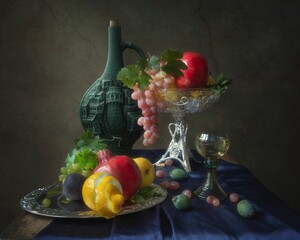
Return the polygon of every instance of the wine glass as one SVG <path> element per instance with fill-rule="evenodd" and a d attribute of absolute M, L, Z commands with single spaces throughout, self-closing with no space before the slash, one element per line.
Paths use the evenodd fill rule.
<path fill-rule="evenodd" d="M 221 187 L 218 182 L 217 177 L 217 170 L 219 163 L 219 158 L 226 154 L 226 153 L 229 148 L 229 140 L 227 134 L 205 133 L 201 133 L 196 136 L 195 144 L 197 152 L 203 156 L 205 160 L 206 174 L 205 179 L 201 186 L 194 192 L 196 196 L 201 199 L 206 200 L 208 196 L 213 196 L 221 200 L 226 198 L 227 194 Z"/>

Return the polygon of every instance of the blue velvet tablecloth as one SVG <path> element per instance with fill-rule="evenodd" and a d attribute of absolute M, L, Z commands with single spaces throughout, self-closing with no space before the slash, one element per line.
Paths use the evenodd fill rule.
<path fill-rule="evenodd" d="M 51 239 L 68 239 L 72 240 L 93 239 L 115 239 L 119 240 L 134 239 L 141 239 L 145 240 L 149 239 L 207 239 L 217 240 L 238 239 L 249 240 L 253 239 L 274 240 L 300 240 L 300 215 L 296 213 L 258 181 L 246 167 L 221 160 L 218 170 L 219 183 L 227 193 L 237 192 L 242 199 L 250 200 L 256 206 L 257 214 L 252 218 L 248 219 L 240 217 L 236 210 L 236 203 L 232 203 L 227 199 L 223 200 L 219 207 L 215 207 L 195 197 L 192 198 L 192 208 L 188 211 L 178 211 L 173 205 L 171 200 L 173 196 L 181 193 L 183 189 L 189 189 L 194 190 L 199 187 L 204 177 L 204 173 L 203 164 L 199 164 L 192 162 L 193 167 L 193 171 L 189 173 L 188 178 L 180 182 L 180 189 L 176 190 L 168 190 L 168 197 L 164 202 L 152 208 L 142 211 L 126 215 L 121 215 L 109 220 L 100 218 L 88 219 L 56 219 L 38 234 L 35 239 L 42 240 Z M 164 152 L 160 150 L 135 150 L 134 156 L 144 156 L 150 158 L 153 162 L 159 159 Z M 200 158 L 198 154 L 193 151 L 194 155 Z M 157 179 L 157 184 L 161 181 Z"/>

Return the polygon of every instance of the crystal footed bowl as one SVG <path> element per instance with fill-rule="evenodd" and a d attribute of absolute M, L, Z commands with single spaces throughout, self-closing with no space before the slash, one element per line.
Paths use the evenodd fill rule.
<path fill-rule="evenodd" d="M 158 104 L 158 108 L 159 112 L 170 113 L 175 113 L 179 111 L 187 114 L 192 113 L 201 112 L 205 110 L 220 98 L 220 93 L 207 88 L 206 90 L 205 88 L 199 89 L 197 88 L 180 90 L 176 88 L 171 89 L 163 89 L 156 91 L 157 100 Z"/>
<path fill-rule="evenodd" d="M 191 169 L 189 159 L 190 157 L 194 158 L 186 142 L 188 126 L 186 122 L 186 116 L 189 114 L 202 112 L 205 110 L 218 100 L 220 96 L 220 93 L 216 91 L 212 91 L 211 89 L 190 89 L 180 90 L 175 88 L 173 89 L 159 90 L 156 92 L 157 98 L 158 111 L 162 113 L 171 113 L 174 119 L 174 123 L 169 123 L 168 128 L 171 136 L 171 140 L 167 150 L 162 156 L 155 164 L 158 165 L 162 163 L 168 159 L 174 159 L 178 161 L 188 173 Z"/>

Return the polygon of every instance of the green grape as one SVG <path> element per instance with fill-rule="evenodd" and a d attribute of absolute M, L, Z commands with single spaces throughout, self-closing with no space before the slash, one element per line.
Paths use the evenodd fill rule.
<path fill-rule="evenodd" d="M 96 139 L 91 135 L 84 135 L 81 139 L 76 141 L 76 146 L 67 156 L 65 162 L 65 166 L 61 167 L 60 174 L 58 178 L 60 182 L 64 183 L 66 178 L 71 174 L 77 173 L 81 174 L 85 177 L 89 177 L 98 163 L 97 154 L 98 150 L 106 148 L 106 145 L 101 142 L 98 138 Z"/>
<path fill-rule="evenodd" d="M 49 198 L 45 198 L 42 200 L 42 204 L 45 208 L 49 208 L 51 205 L 51 200 Z"/>
<path fill-rule="evenodd" d="M 241 200 L 237 205 L 237 210 L 240 216 L 241 215 L 242 217 L 249 218 L 250 218 L 254 216 L 256 211 L 255 207 L 250 201 L 243 199 L 245 200 Z"/>
<path fill-rule="evenodd" d="M 84 169 L 83 171 L 82 169 L 82 174 L 84 177 L 88 177 L 92 174 L 92 170 L 88 170 Z"/>
<path fill-rule="evenodd" d="M 172 200 L 172 201 L 174 205 L 178 210 L 182 210 L 182 211 L 190 209 L 191 207 L 192 202 L 190 198 L 187 196 L 183 194 L 179 194 L 179 195 L 173 197 Z"/>
<path fill-rule="evenodd" d="M 61 169 L 60 170 L 62 174 L 66 174 L 67 172 L 67 168 L 65 167 L 61 167 Z"/>
<path fill-rule="evenodd" d="M 76 171 L 72 168 L 72 164 L 67 170 L 67 173 L 68 175 L 72 173 L 76 173 Z"/>
<path fill-rule="evenodd" d="M 58 178 L 59 180 L 59 181 L 63 182 L 64 180 L 67 176 L 66 174 L 61 174 L 61 176 L 60 174 Z"/>
<path fill-rule="evenodd" d="M 73 163 L 74 162 L 68 162 L 66 165 L 66 167 L 67 169 L 71 167 Z"/>
<path fill-rule="evenodd" d="M 73 163 L 72 166 L 72 170 L 74 170 L 76 172 L 80 172 L 81 170 L 80 165 L 77 163 Z"/>
<path fill-rule="evenodd" d="M 89 163 L 88 162 L 85 166 L 85 170 L 90 170 L 91 168 Z"/>
<path fill-rule="evenodd" d="M 170 176 L 173 180 L 181 180 L 186 178 L 187 176 L 187 175 L 186 171 L 180 168 L 174 168 L 172 171 L 171 169 Z"/>

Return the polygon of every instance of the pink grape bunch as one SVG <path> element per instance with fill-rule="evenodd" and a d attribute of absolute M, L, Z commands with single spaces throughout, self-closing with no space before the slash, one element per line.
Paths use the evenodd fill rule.
<path fill-rule="evenodd" d="M 150 83 L 143 91 L 139 89 L 138 84 L 133 88 L 132 99 L 136 100 L 139 108 L 142 110 L 142 116 L 138 119 L 137 123 L 139 126 L 143 126 L 144 132 L 143 137 L 144 137 L 143 141 L 143 145 L 147 146 L 155 143 L 159 137 L 158 124 L 158 105 L 156 95 L 156 91 L 160 89 L 166 89 L 174 85 L 174 78 L 170 75 L 162 71 L 157 71 L 152 69 L 146 72 L 151 76 Z"/>

